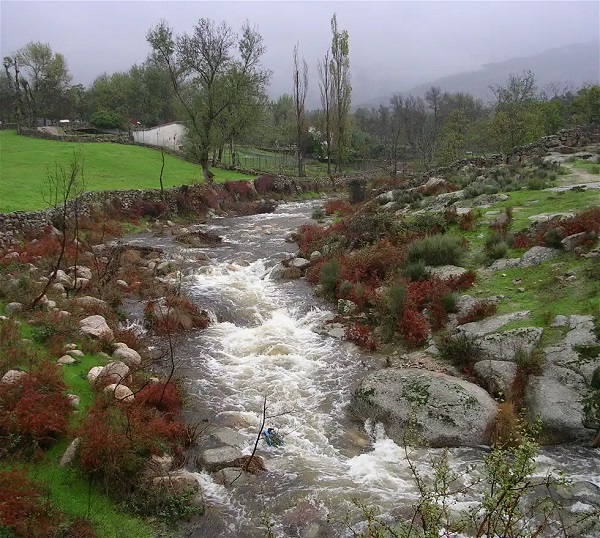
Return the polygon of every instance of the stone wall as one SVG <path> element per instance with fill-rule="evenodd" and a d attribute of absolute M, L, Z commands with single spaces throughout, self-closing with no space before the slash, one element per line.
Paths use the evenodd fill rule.
<path fill-rule="evenodd" d="M 85 143 L 103 142 L 124 143 L 129 143 L 129 138 L 125 135 L 121 136 L 111 135 L 55 135 L 44 131 L 40 131 L 36 129 L 28 128 L 21 128 L 18 134 L 34 138 L 38 138 L 64 142 Z"/>

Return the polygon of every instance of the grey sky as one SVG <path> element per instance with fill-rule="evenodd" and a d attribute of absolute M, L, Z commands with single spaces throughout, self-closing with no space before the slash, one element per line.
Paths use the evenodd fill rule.
<path fill-rule="evenodd" d="M 448 74 L 477 69 L 483 64 L 528 55 L 573 43 L 600 40 L 600 1 L 491 1 L 465 2 L 449 1 L 355 2 L 349 1 L 323 2 L 301 1 L 294 2 L 112 1 L 0 1 L 0 53 L 5 56 L 31 41 L 49 42 L 54 51 L 64 53 L 75 82 L 87 85 L 100 73 L 123 70 L 146 59 L 149 49 L 144 36 L 162 17 L 178 32 L 189 32 L 200 16 L 227 22 L 236 29 L 247 19 L 258 27 L 264 38 L 268 51 L 264 58 L 264 65 L 273 71 L 270 92 L 272 96 L 291 91 L 291 68 L 293 47 L 297 41 L 310 69 L 311 102 L 316 103 L 317 81 L 316 68 L 317 60 L 331 44 L 330 17 L 336 11 L 339 29 L 347 29 L 350 37 L 350 56 L 354 103 L 360 103 L 383 94 L 406 89 Z"/>

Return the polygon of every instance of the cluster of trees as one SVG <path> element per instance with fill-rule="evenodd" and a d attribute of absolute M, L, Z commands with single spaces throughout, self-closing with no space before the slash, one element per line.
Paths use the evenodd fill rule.
<path fill-rule="evenodd" d="M 31 43 L 4 60 L 4 70 L 0 76 L 0 120 L 34 126 L 40 118 L 86 120 L 100 127 L 125 127 L 131 119 L 148 127 L 177 120 L 187 122 L 188 135 L 185 146 L 189 156 L 201 163 L 206 178 L 210 180 L 209 161 L 220 161 L 226 147 L 234 155 L 234 142 L 296 153 L 298 175 L 304 175 L 307 156 L 328 162 L 328 173 L 342 173 L 346 163 L 372 158 L 385 164 L 393 176 L 407 161 L 426 169 L 474 154 L 505 151 L 574 124 L 600 122 L 600 86 L 589 85 L 579 89 L 555 85 L 539 90 L 532 72 L 511 75 L 503 86 L 493 86 L 494 102 L 487 104 L 466 93 L 449 93 L 433 86 L 422 96 L 394 94 L 388 105 L 351 112 L 351 91 L 348 31 L 339 29 L 335 13 L 331 19 L 332 45 L 319 60 L 317 74 L 321 108 L 309 111 L 305 104 L 310 81 L 307 63 L 300 55 L 298 45 L 294 48 L 291 93 L 270 101 L 266 94 L 270 73 L 261 63 L 265 52 L 261 34 L 247 23 L 237 33 L 224 22 L 220 24 L 201 18 L 191 33 L 177 36 L 164 20 L 146 34 L 152 52 L 145 62 L 126 71 L 98 76 L 88 88 L 72 84 L 65 58 L 43 43 Z"/>

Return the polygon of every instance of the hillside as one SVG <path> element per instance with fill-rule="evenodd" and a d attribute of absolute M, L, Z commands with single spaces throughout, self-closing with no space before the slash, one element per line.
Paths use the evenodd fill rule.
<path fill-rule="evenodd" d="M 67 167 L 72 160 L 74 152 L 83 156 L 85 187 L 85 191 L 140 189 L 159 188 L 159 178 L 161 167 L 161 153 L 155 149 L 108 143 L 95 143 L 83 144 L 30 138 L 18 135 L 12 131 L 1 131 L 0 136 L 0 147 L 2 154 L 0 173 L 0 213 L 4 212 L 42 209 L 48 206 L 44 193 L 47 189 L 47 170 L 53 171 L 56 165 Z M 187 184 L 203 182 L 201 167 L 169 155 L 165 155 L 165 166 L 163 174 L 164 188 Z M 248 177 L 234 172 L 214 168 L 215 181 L 221 182 L 233 179 L 244 179 Z"/>
<path fill-rule="evenodd" d="M 459 73 L 434 80 L 399 92 L 403 94 L 423 95 L 433 84 L 448 92 L 464 92 L 469 93 L 487 102 L 494 97 L 488 86 L 503 84 L 511 73 L 518 74 L 526 70 L 530 70 L 535 74 L 538 87 L 542 88 L 546 85 L 553 82 L 562 83 L 569 82 L 576 88 L 586 83 L 597 83 L 600 79 L 600 44 L 596 42 L 575 44 L 545 51 L 536 55 L 509 59 L 505 61 L 486 64 L 476 71 Z M 372 100 L 359 106 L 369 108 L 388 103 L 393 91 L 389 94 Z"/>

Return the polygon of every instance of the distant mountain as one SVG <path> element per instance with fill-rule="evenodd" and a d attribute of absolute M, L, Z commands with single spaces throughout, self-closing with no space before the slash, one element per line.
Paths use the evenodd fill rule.
<path fill-rule="evenodd" d="M 451 75 L 414 87 L 406 91 L 399 91 L 404 95 L 412 94 L 422 96 L 432 85 L 440 87 L 443 91 L 454 92 L 467 92 L 487 102 L 493 99 L 493 95 L 489 88 L 490 85 L 505 84 L 509 74 L 520 74 L 525 70 L 531 70 L 535 75 L 538 88 L 542 88 L 551 82 L 564 83 L 569 82 L 576 88 L 585 83 L 600 83 L 600 42 L 592 42 L 575 44 L 548 50 L 532 56 L 515 58 L 500 62 L 483 65 L 479 70 Z M 382 104 L 389 104 L 390 95 L 380 97 L 358 106 L 367 108 L 376 107 Z"/>

